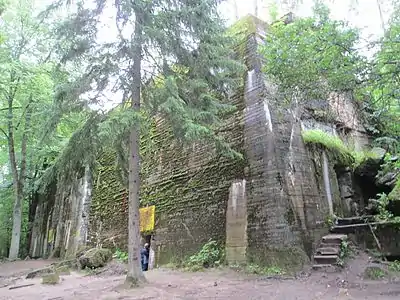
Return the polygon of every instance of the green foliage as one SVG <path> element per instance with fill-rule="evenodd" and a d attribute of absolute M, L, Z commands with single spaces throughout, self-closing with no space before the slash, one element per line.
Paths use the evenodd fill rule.
<path fill-rule="evenodd" d="M 303 131 L 302 135 L 303 139 L 306 144 L 314 145 L 318 147 L 321 147 L 326 150 L 337 162 L 346 166 L 351 166 L 354 162 L 354 158 L 352 153 L 339 137 L 332 135 L 321 130 L 316 129 L 314 130 L 309 130 Z"/>
<path fill-rule="evenodd" d="M 398 42 L 400 31 L 400 8 L 398 3 L 394 3 L 394 10 L 384 36 L 378 41 L 369 41 L 368 47 L 376 49 L 376 54 L 371 60 L 361 55 L 357 45 L 364 41 L 360 39 L 359 31 L 344 22 L 329 19 L 329 10 L 317 1 L 313 17 L 296 19 L 291 23 L 277 22 L 269 28 L 267 40 L 261 51 L 265 59 L 264 70 L 269 79 L 276 83 L 283 98 L 290 103 L 318 99 L 327 99 L 329 94 L 333 92 L 351 92 L 355 100 L 359 101 L 366 120 L 365 128 L 382 139 L 398 141 L 400 134 L 400 113 L 398 81 L 399 73 L 400 46 Z M 397 152 L 393 147 L 390 151 Z"/>
<path fill-rule="evenodd" d="M 236 22 L 230 27 L 229 27 L 227 31 L 227 35 L 237 40 L 237 42 L 243 42 L 244 39 L 248 36 L 255 33 L 256 31 L 256 25 L 257 19 L 250 15 L 246 15 L 248 16 L 243 17 Z"/>
<path fill-rule="evenodd" d="M 382 176 L 388 173 L 389 172 L 395 172 L 400 171 L 400 160 L 397 155 L 393 155 L 390 153 L 386 153 L 384 159 L 384 161 L 379 170 L 377 176 L 378 177 Z"/>
<path fill-rule="evenodd" d="M 2 13 L 2 21 L 0 25 L 1 46 L 0 53 L 0 134 L 0 177 L 6 177 L 7 182 L 18 181 L 13 193 L 6 191 L 11 195 L 0 199 L 5 210 L 0 212 L 1 244 L 8 247 L 10 243 L 4 241 L 10 238 L 10 218 L 13 214 L 12 210 L 16 198 L 23 198 L 22 203 L 18 205 L 18 212 L 20 205 L 22 210 L 21 223 L 21 233 L 20 256 L 25 257 L 27 248 L 27 238 L 29 227 L 29 198 L 34 196 L 37 191 L 37 181 L 42 175 L 47 167 L 52 164 L 54 160 L 76 127 L 76 116 L 66 119 L 60 117 L 58 124 L 52 124 L 51 120 L 60 115 L 60 107 L 53 99 L 54 91 L 59 83 L 67 78 L 67 73 L 59 69 L 54 60 L 54 40 L 50 30 L 50 24 L 54 19 L 37 16 L 38 4 L 30 0 L 0 1 L 0 13 Z M 15 191 L 18 185 L 20 197 L 15 197 Z M 3 5 L 7 2 L 6 10 L 2 11 Z M 15 153 L 15 158 L 8 153 Z M 17 168 L 18 172 L 11 172 Z"/>
<path fill-rule="evenodd" d="M 337 264 L 342 267 L 346 264 L 346 259 L 348 259 L 351 253 L 351 249 L 348 241 L 344 240 L 343 240 L 340 245 L 340 248 L 338 260 Z"/>
<path fill-rule="evenodd" d="M 378 195 L 377 193 L 378 199 L 378 209 L 379 213 L 378 218 L 380 220 L 388 220 L 393 218 L 393 215 L 388 211 L 387 210 L 387 206 L 389 203 L 389 199 L 386 193 L 379 193 Z"/>
<path fill-rule="evenodd" d="M 113 254 L 113 258 L 114 258 L 122 262 L 126 263 L 128 260 L 128 253 L 119 249 L 116 249 L 115 253 Z"/>
<path fill-rule="evenodd" d="M 182 141 L 191 141 L 199 139 L 212 140 L 226 152 L 237 155 L 229 149 L 228 145 L 215 134 L 215 128 L 220 121 L 221 114 L 231 107 L 224 99 L 227 92 L 242 81 L 240 75 L 244 68 L 241 64 L 233 60 L 232 39 L 227 37 L 224 33 L 225 28 L 218 17 L 217 2 L 210 0 L 199 3 L 178 1 L 171 5 L 161 2 L 142 1 L 138 4 L 131 4 L 116 0 L 115 6 L 121 13 L 116 15 L 116 22 L 122 31 L 130 26 L 129 20 L 139 14 L 143 16 L 143 37 L 142 46 L 144 59 L 152 71 L 142 78 L 142 98 L 141 111 L 145 111 L 150 118 L 156 115 L 168 121 L 176 138 Z M 71 87 L 78 86 L 83 91 L 91 90 L 100 93 L 107 90 L 116 76 L 115 88 L 124 92 L 121 102 L 128 102 L 132 84 L 129 72 L 119 72 L 121 65 L 133 59 L 134 43 L 122 36 L 118 36 L 118 41 L 103 44 L 95 43 L 93 33 L 98 31 L 97 23 L 86 22 L 95 19 L 103 13 L 104 6 L 99 4 L 99 9 L 88 9 L 78 8 L 78 12 L 69 16 L 58 29 L 61 38 L 70 49 L 64 49 L 64 57 L 66 62 L 78 63 L 84 60 L 87 67 L 83 76 L 70 84 Z M 116 126 L 110 126 L 115 137 L 127 136 L 125 129 L 130 127 L 113 122 Z M 79 52 L 72 51 L 78 42 L 83 45 Z M 120 106 L 121 110 L 131 109 L 129 106 Z M 81 33 L 82 25 L 88 27 Z M 182 31 L 187 32 L 182 39 Z M 178 17 L 181 22 L 175 22 Z M 71 98 L 63 101 L 73 101 Z M 152 11 L 159 11 L 155 15 Z M 115 49 L 110 53 L 109 49 Z"/>
<path fill-rule="evenodd" d="M 398 42 L 400 34 L 400 7 L 398 3 L 394 5 L 394 10 L 384 35 L 378 43 L 380 47 L 374 58 L 371 69 L 368 83 L 363 91 L 370 99 L 368 105 L 371 111 L 368 120 L 376 125 L 376 130 L 380 135 L 394 138 L 398 140 L 400 133 L 400 104 L 399 106 L 400 93 L 398 86 L 400 71 L 399 65 L 400 55 L 400 45 Z"/>
<path fill-rule="evenodd" d="M 217 242 L 210 239 L 206 244 L 204 244 L 200 251 L 196 254 L 189 257 L 185 264 L 192 271 L 196 270 L 200 270 L 202 268 L 207 268 L 219 266 L 221 262 L 223 252 Z"/>
<path fill-rule="evenodd" d="M 378 210 L 379 214 L 377 216 L 377 220 L 380 221 L 390 221 L 396 223 L 400 223 L 400 216 L 394 216 L 391 212 L 387 210 L 388 205 L 391 200 L 389 196 L 385 193 L 379 193 L 378 195 L 377 193 L 378 199 Z"/>
<path fill-rule="evenodd" d="M 368 150 L 365 150 L 361 151 L 352 151 L 352 154 L 354 158 L 354 163 L 353 168 L 355 168 L 361 164 L 369 159 L 376 159 L 378 158 L 378 154 L 372 151 Z"/>
<path fill-rule="evenodd" d="M 388 267 L 390 271 L 395 272 L 400 272 L 400 261 L 396 260 L 394 261 L 389 263 L 389 267 Z"/>
<path fill-rule="evenodd" d="M 326 226 L 330 228 L 334 226 L 336 222 L 337 217 L 335 215 L 327 214 L 326 219 L 325 217 L 325 222 Z"/>
<path fill-rule="evenodd" d="M 271 276 L 275 276 L 284 275 L 285 273 L 285 271 L 280 268 L 276 266 L 266 267 L 262 267 L 258 265 L 252 264 L 246 266 L 245 270 L 247 273 L 260 275 Z"/>
<path fill-rule="evenodd" d="M 396 183 L 392 191 L 388 194 L 388 198 L 391 200 L 396 201 L 400 201 L 400 176 L 398 176 Z"/>
<path fill-rule="evenodd" d="M 351 148 L 344 143 L 338 136 L 334 136 L 328 133 L 318 129 L 308 130 L 302 132 L 303 139 L 306 144 L 325 149 L 332 159 L 336 161 L 336 163 L 354 168 L 355 168 L 364 162 L 369 159 L 373 159 L 377 158 L 377 154 L 372 151 L 368 150 L 358 151 L 351 150 Z"/>
<path fill-rule="evenodd" d="M 376 138 L 373 142 L 373 145 L 377 147 L 379 147 L 385 149 L 390 153 L 400 153 L 400 140 L 392 137 L 383 136 L 383 137 Z"/>
<path fill-rule="evenodd" d="M 396 180 L 394 187 L 390 193 L 381 193 L 377 195 L 378 199 L 378 213 L 377 220 L 390 221 L 397 223 L 400 223 L 400 216 L 395 216 L 386 209 L 391 201 L 400 201 L 400 160 L 398 159 L 398 155 L 393 155 L 389 153 L 386 153 L 383 163 L 376 177 L 379 178 L 384 176 L 389 173 L 393 174 L 397 174 L 394 180 Z"/>
<path fill-rule="evenodd" d="M 386 273 L 382 268 L 373 266 L 368 266 L 364 272 L 364 277 L 368 279 L 375 280 L 377 280 L 385 278 L 386 274 Z"/>
<path fill-rule="evenodd" d="M 364 64 L 364 59 L 354 49 L 359 37 L 359 32 L 355 29 L 349 27 L 344 22 L 329 20 L 329 12 L 325 6 L 317 5 L 314 9 L 314 17 L 297 19 L 286 26 L 284 22 L 278 22 L 269 29 L 266 44 L 261 48 L 261 52 L 265 59 L 264 72 L 277 83 L 280 91 L 286 100 L 290 102 L 294 101 L 294 97 L 306 100 L 311 99 L 326 99 L 329 93 L 333 91 L 346 91 L 355 88 L 358 80 L 356 76 L 361 74 Z"/>

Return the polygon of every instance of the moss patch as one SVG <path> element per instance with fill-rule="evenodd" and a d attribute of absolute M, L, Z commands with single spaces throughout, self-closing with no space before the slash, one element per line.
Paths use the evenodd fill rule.
<path fill-rule="evenodd" d="M 365 270 L 363 276 L 365 279 L 378 280 L 385 278 L 387 275 L 387 271 L 382 268 L 378 266 L 368 266 Z"/>
<path fill-rule="evenodd" d="M 394 188 L 393 189 L 388 195 L 389 200 L 396 201 L 396 200 L 400 201 L 400 175 L 399 178 L 398 178 Z"/>
<path fill-rule="evenodd" d="M 257 266 L 258 269 L 267 270 L 281 270 L 282 273 L 289 274 L 294 273 L 300 270 L 309 262 L 309 258 L 306 254 L 301 248 L 293 246 L 294 247 L 270 248 L 266 248 L 262 250 L 264 251 L 254 249 L 249 251 L 248 257 L 249 265 Z"/>
<path fill-rule="evenodd" d="M 352 153 L 339 137 L 334 136 L 321 130 L 316 129 L 312 130 L 303 131 L 302 134 L 303 139 L 306 144 L 321 148 L 327 151 L 328 155 L 338 163 L 345 166 L 352 166 L 355 161 L 354 157 Z"/>
<path fill-rule="evenodd" d="M 112 258 L 112 253 L 109 249 L 99 248 L 94 248 L 89 250 L 83 255 L 79 258 L 79 262 L 81 267 L 81 269 L 90 268 L 90 269 L 102 267 L 106 265 Z"/>
<path fill-rule="evenodd" d="M 142 158 L 140 199 L 141 205 L 156 205 L 156 235 L 160 234 L 163 238 L 156 251 L 158 264 L 169 263 L 174 256 L 182 260 L 195 253 L 211 238 L 218 242 L 222 246 L 225 241 L 225 219 L 226 203 L 229 196 L 229 189 L 233 179 L 244 178 L 244 169 L 247 164 L 246 159 L 233 159 L 221 154 L 211 141 L 200 141 L 190 145 L 184 145 L 177 142 L 172 128 L 165 121 L 159 120 L 150 134 L 142 139 L 141 152 Z M 90 215 L 90 237 L 92 242 L 100 241 L 105 247 L 127 251 L 128 195 L 127 191 L 119 179 L 118 174 L 121 170 L 116 162 L 117 156 L 114 151 L 103 152 L 95 175 L 92 204 Z M 243 135 L 243 113 L 244 104 L 242 91 L 229 98 L 229 102 L 236 108 L 223 117 L 224 121 L 218 128 L 220 137 L 229 143 L 232 148 L 239 152 L 243 151 L 244 144 Z M 152 141 L 145 142 L 145 138 Z"/>
<path fill-rule="evenodd" d="M 258 265 L 252 264 L 250 264 L 245 267 L 245 272 L 247 273 L 261 275 L 272 276 L 276 276 L 285 275 L 286 273 L 287 272 L 279 267 L 274 266 L 266 267 L 262 267 Z"/>
<path fill-rule="evenodd" d="M 66 266 L 62 266 L 57 268 L 56 269 L 56 273 L 60 275 L 70 275 L 70 269 Z"/>
<path fill-rule="evenodd" d="M 42 276 L 42 284 L 46 284 L 51 285 L 59 283 L 60 279 L 59 274 L 55 273 L 50 273 L 52 274 L 46 274 Z"/>

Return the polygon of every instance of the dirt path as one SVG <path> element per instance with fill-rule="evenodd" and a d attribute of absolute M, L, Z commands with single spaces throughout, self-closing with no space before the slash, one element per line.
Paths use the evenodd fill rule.
<path fill-rule="evenodd" d="M 33 300 L 114 299 L 179 299 L 183 300 L 206 299 L 228 299 L 232 300 L 253 299 L 288 300 L 318 300 L 341 299 L 369 299 L 392 300 L 400 298 L 400 283 L 380 281 L 373 281 L 367 282 L 358 277 L 359 264 L 356 264 L 343 273 L 313 273 L 301 279 L 268 279 L 260 277 L 248 276 L 228 270 L 222 270 L 194 273 L 190 273 L 161 269 L 153 270 L 145 273 L 149 283 L 143 287 L 135 290 L 115 290 L 124 280 L 124 276 L 84 276 L 75 272 L 68 276 L 63 276 L 60 284 L 52 286 L 46 286 L 41 284 L 39 279 L 18 279 L 14 284 L 34 283 L 33 286 L 10 290 L 9 287 L 0 288 L 0 299 L 27 300 Z M 0 274 L 4 279 L 4 274 L 10 274 L 10 268 L 16 266 L 19 272 L 23 267 L 22 263 L 26 266 L 43 266 L 45 262 L 40 261 L 10 263 L 8 266 L 0 265 Z"/>
<path fill-rule="evenodd" d="M 29 260 L 23 261 L 25 260 L 21 261 L 9 262 L 0 263 L 0 278 L 9 277 L 21 273 L 25 273 L 30 271 L 31 270 L 41 268 L 52 263 L 54 261 L 48 260 Z"/>

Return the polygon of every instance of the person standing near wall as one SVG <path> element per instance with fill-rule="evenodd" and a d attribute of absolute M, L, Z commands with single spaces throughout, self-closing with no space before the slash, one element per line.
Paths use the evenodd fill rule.
<path fill-rule="evenodd" d="M 143 248 L 142 249 L 140 253 L 141 255 L 141 260 L 142 270 L 144 271 L 148 271 L 149 261 L 149 244 L 147 243 L 145 243 Z"/>

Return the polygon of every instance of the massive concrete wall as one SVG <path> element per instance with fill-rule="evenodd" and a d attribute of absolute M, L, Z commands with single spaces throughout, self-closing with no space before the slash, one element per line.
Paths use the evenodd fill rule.
<path fill-rule="evenodd" d="M 328 212 L 326 200 L 318 188 L 318 184 L 315 178 L 315 170 L 301 137 L 300 118 L 301 107 L 295 103 L 289 107 L 285 107 L 280 101 L 276 88 L 265 79 L 261 71 L 262 61 L 258 55 L 257 48 L 262 39 L 263 32 L 259 28 L 258 35 L 250 36 L 247 44 L 246 61 L 248 68 L 246 79 L 245 102 L 246 109 L 245 118 L 245 151 L 249 164 L 249 172 L 247 192 L 248 214 L 247 221 L 248 249 L 247 254 L 249 259 L 257 262 L 269 264 L 280 263 L 296 264 L 307 259 L 306 254 L 311 254 L 314 241 L 319 238 L 314 236 L 320 229 L 324 229 L 324 219 Z"/>
<path fill-rule="evenodd" d="M 327 231 L 325 220 L 328 215 L 341 206 L 340 191 L 333 164 L 321 150 L 311 151 L 304 145 L 301 135 L 302 130 L 320 128 L 342 137 L 335 124 L 343 124 L 355 132 L 362 132 L 360 120 L 347 118 L 339 121 L 340 112 L 353 107 L 346 97 L 314 102 L 308 101 L 308 107 L 299 102 L 284 106 L 275 87 L 265 79 L 261 71 L 262 61 L 256 49 L 263 40 L 265 23 L 249 18 L 254 24 L 249 27 L 254 29 L 239 48 L 247 68 L 244 78 L 244 84 L 228 101 L 237 108 L 225 118 L 224 124 L 218 131 L 235 150 L 243 154 L 244 160 L 229 159 L 218 153 L 212 143 L 204 141 L 189 145 L 182 145 L 177 142 L 167 124 L 161 119 L 156 121 L 150 133 L 143 137 L 142 150 L 142 176 L 141 205 L 156 205 L 156 224 L 152 242 L 157 264 L 183 259 L 196 251 L 211 238 L 225 246 L 227 259 L 230 263 L 251 261 L 262 264 L 286 264 L 292 266 L 306 261 L 319 237 Z M 94 178 L 90 215 L 87 197 L 72 191 L 83 190 L 75 188 L 63 195 L 58 194 L 51 205 L 42 208 L 47 210 L 40 229 L 35 230 L 44 244 L 55 231 L 55 237 L 50 248 L 62 255 L 77 248 L 88 240 L 94 245 L 109 246 L 126 250 L 127 232 L 127 193 L 121 179 L 121 170 L 116 166 L 117 154 L 110 152 L 102 155 Z M 330 117 L 321 118 L 316 111 L 335 111 L 339 113 Z M 78 186 L 86 185 L 82 181 Z"/>
<path fill-rule="evenodd" d="M 142 177 L 141 200 L 142 205 L 156 205 L 156 228 L 152 244 L 155 249 L 157 261 L 161 263 L 175 259 L 180 259 L 195 252 L 212 237 L 223 245 L 225 241 L 227 203 L 231 184 L 234 180 L 243 178 L 245 160 L 231 159 L 216 151 L 212 143 L 204 141 L 189 145 L 181 145 L 174 138 L 171 131 L 165 122 L 158 120 L 149 137 L 152 145 L 150 150 L 142 149 Z M 113 245 L 126 250 L 127 226 L 127 206 L 126 191 L 119 181 L 117 175 L 119 171 L 115 163 L 115 156 L 108 154 L 101 159 L 94 185 L 93 200 L 91 215 L 91 241 L 96 242 L 98 238 L 103 241 L 103 245 Z M 236 151 L 243 152 L 243 102 L 241 97 L 242 93 L 235 95 L 229 101 L 236 106 L 236 110 L 226 117 L 225 125 L 219 128 L 220 133 Z"/>
<path fill-rule="evenodd" d="M 292 264 L 301 257 L 306 260 L 306 254 L 311 254 L 313 244 L 326 228 L 324 221 L 329 212 L 329 206 L 321 177 L 322 162 L 314 163 L 301 138 L 301 118 L 303 110 L 300 105 L 295 104 L 288 108 L 282 106 L 276 93 L 276 88 L 266 81 L 261 71 L 262 62 L 256 49 L 263 38 L 259 20 L 251 28 L 256 29 L 239 48 L 248 70 L 244 76 L 244 86 L 229 100 L 237 108 L 225 121 L 225 126 L 219 130 L 234 149 L 243 153 L 244 160 L 228 160 L 217 154 L 209 143 L 203 142 L 188 147 L 176 144 L 165 122 L 158 121 L 150 138 L 156 151 L 143 151 L 143 167 L 142 204 L 156 204 L 156 221 L 155 240 L 157 261 L 161 263 L 176 258 L 181 259 L 197 250 L 211 237 L 226 246 L 227 260 L 231 262 L 242 262 L 250 260 L 271 264 L 277 259 Z M 94 192 L 93 208 L 91 212 L 92 240 L 98 239 L 118 247 L 124 247 L 127 233 L 127 215 L 126 192 L 116 178 L 117 171 L 113 157 L 105 156 L 98 171 Z"/>
<path fill-rule="evenodd" d="M 85 168 L 83 174 L 74 182 L 67 186 L 58 186 L 56 182 L 49 186 L 46 192 L 37 194 L 37 202 L 35 206 L 34 220 L 31 231 L 29 256 L 33 257 L 68 257 L 72 256 L 83 246 L 88 243 L 89 216 L 91 201 L 91 191 L 92 189 L 91 172 L 89 168 Z"/>

